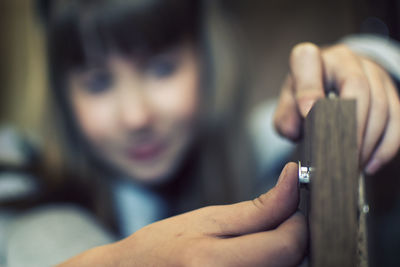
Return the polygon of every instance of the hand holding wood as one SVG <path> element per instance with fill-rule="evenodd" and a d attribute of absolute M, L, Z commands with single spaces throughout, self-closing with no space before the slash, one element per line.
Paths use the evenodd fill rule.
<path fill-rule="evenodd" d="M 298 140 L 301 136 L 301 130 L 305 116 L 306 116 L 317 99 L 323 98 L 328 91 L 334 90 L 340 98 L 357 100 L 357 134 L 361 165 L 366 168 L 367 173 L 372 174 L 395 156 L 400 146 L 400 100 L 393 82 L 387 72 L 380 66 L 368 58 L 356 54 L 344 45 L 340 44 L 322 48 L 310 43 L 302 43 L 293 48 L 290 58 L 290 72 L 283 86 L 278 107 L 275 114 L 275 125 L 279 133 L 292 140 Z"/>
<path fill-rule="evenodd" d="M 246 201 L 231 205 L 217 206 L 211 206 L 166 219 L 147 226 L 122 241 L 113 244 L 88 251 L 66 262 L 64 266 L 228 266 L 294 266 L 302 260 L 306 248 L 307 236 L 307 229 L 304 217 L 300 213 L 296 212 L 299 199 L 297 164 L 289 163 L 283 170 L 276 186 L 268 192 L 251 201 Z"/>

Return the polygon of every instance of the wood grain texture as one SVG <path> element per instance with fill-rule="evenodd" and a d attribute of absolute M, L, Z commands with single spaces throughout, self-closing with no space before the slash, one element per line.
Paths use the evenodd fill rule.
<path fill-rule="evenodd" d="M 358 261 L 357 250 L 358 215 L 358 180 L 359 176 L 356 128 L 356 102 L 351 100 L 323 99 L 316 103 L 305 121 L 304 140 L 301 146 L 301 153 L 302 165 L 315 167 L 315 169 L 311 176 L 311 182 L 309 186 L 310 193 L 309 197 L 308 216 L 310 228 L 310 265 L 314 267 L 352 267 L 357 266 Z"/>

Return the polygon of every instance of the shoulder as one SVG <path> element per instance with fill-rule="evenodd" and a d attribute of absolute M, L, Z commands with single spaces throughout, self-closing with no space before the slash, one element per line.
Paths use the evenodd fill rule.
<path fill-rule="evenodd" d="M 109 233 L 85 210 L 77 206 L 57 204 L 59 205 L 48 205 L 36 208 L 26 213 L 15 216 L 10 222 L 7 228 L 7 242 L 5 247 L 7 266 L 51 266 L 61 262 L 79 253 L 91 248 L 109 243 L 115 240 L 113 236 Z"/>

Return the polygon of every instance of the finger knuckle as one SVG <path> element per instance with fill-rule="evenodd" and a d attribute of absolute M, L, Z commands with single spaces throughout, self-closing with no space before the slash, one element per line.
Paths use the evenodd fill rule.
<path fill-rule="evenodd" d="M 259 209 L 263 209 L 265 204 L 265 202 L 266 194 L 264 194 L 252 200 L 253 205 L 257 208 Z"/>
<path fill-rule="evenodd" d="M 349 55 L 353 55 L 354 53 L 347 45 L 343 44 L 338 44 L 337 46 L 337 50 L 342 53 L 345 54 Z"/>
<path fill-rule="evenodd" d="M 347 45 L 343 44 L 338 44 L 333 46 L 332 46 L 323 51 L 325 52 L 324 53 L 330 54 L 341 55 L 351 55 L 355 54 L 353 52 Z"/>
<path fill-rule="evenodd" d="M 368 80 L 365 76 L 358 73 L 353 73 L 355 74 L 349 74 L 347 78 L 345 79 L 343 84 L 342 87 L 347 89 L 350 88 L 352 93 L 361 93 L 365 94 L 368 93 L 369 95 L 369 84 Z"/>
<path fill-rule="evenodd" d="M 339 67 L 346 63 L 344 62 L 352 61 L 356 58 L 354 53 L 345 45 L 341 44 L 339 44 L 323 49 L 321 55 L 325 62 L 329 65 Z"/>

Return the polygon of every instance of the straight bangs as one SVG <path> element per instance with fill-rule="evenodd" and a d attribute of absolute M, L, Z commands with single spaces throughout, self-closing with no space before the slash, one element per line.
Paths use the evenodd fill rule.
<path fill-rule="evenodd" d="M 129 1 L 115 0 L 92 1 L 88 0 L 55 0 L 54 10 L 50 10 L 47 24 L 49 33 L 48 46 L 51 61 L 50 68 L 56 68 L 58 73 L 86 67 L 91 65 L 100 63 L 111 51 L 134 57 L 143 58 L 149 57 L 177 44 L 184 39 L 193 40 L 195 44 L 199 33 L 199 6 L 197 1 L 165 0 L 161 1 L 151 0 L 133 0 Z"/>

